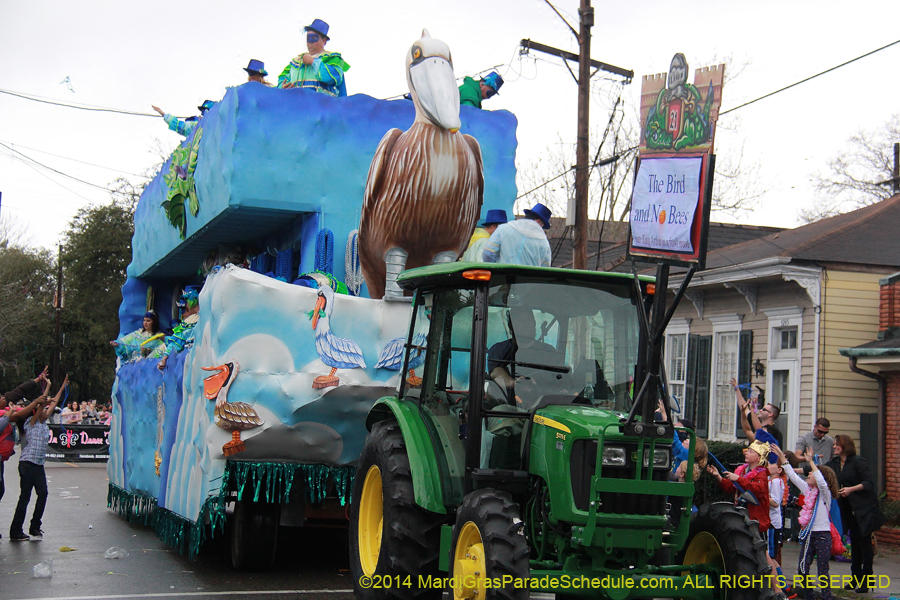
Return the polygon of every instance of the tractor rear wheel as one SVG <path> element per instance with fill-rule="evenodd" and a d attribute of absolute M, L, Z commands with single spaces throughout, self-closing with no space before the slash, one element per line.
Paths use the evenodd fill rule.
<path fill-rule="evenodd" d="M 441 586 L 420 586 L 420 578 L 439 577 L 438 562 L 441 526 L 445 520 L 444 516 L 427 511 L 416 504 L 409 460 L 400 427 L 395 421 L 383 421 L 375 425 L 367 436 L 354 482 L 350 515 L 350 565 L 356 599 L 440 599 L 442 592 Z"/>
<path fill-rule="evenodd" d="M 690 532 L 684 549 L 679 555 L 678 562 L 685 565 L 700 564 L 713 564 L 719 567 L 723 573 L 732 577 L 741 576 L 756 577 L 758 582 L 761 576 L 770 574 L 770 568 L 766 559 L 767 545 L 760 535 L 757 523 L 749 519 L 747 512 L 727 502 L 701 505 L 691 518 Z M 716 580 L 717 597 L 730 600 L 769 600 L 774 596 L 770 586 L 757 584 L 752 587 L 734 584 L 720 588 Z"/>
<path fill-rule="evenodd" d="M 451 552 L 451 575 L 453 600 L 523 600 L 529 598 L 529 590 L 524 584 L 529 575 L 529 551 L 520 514 L 520 508 L 507 493 L 491 489 L 481 489 L 467 494 L 458 510 L 452 537 L 453 541 Z M 486 587 L 484 579 L 499 579 L 511 575 L 513 583 L 503 587 Z"/>

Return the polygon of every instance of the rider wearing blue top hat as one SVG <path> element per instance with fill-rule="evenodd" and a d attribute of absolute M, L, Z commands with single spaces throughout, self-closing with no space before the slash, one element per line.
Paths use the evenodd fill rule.
<path fill-rule="evenodd" d="M 264 78 L 268 75 L 263 62 L 255 59 L 251 59 L 247 67 L 244 68 L 248 75 L 248 82 L 258 82 L 271 87 L 271 84 Z"/>
<path fill-rule="evenodd" d="M 478 81 L 468 76 L 465 77 L 463 83 L 459 88 L 460 98 L 460 104 L 481 108 L 482 100 L 490 98 L 499 93 L 500 88 L 504 82 L 501 76 L 495 72 L 491 72 Z"/>
<path fill-rule="evenodd" d="M 307 37 L 307 52 L 299 54 L 287 65 L 278 78 L 278 88 L 309 88 L 333 96 L 342 97 L 347 95 L 344 73 L 351 67 L 342 58 L 339 52 L 325 52 L 325 44 L 331 39 L 328 37 L 329 25 L 320 19 L 315 19 L 309 26 L 304 27 Z"/>
<path fill-rule="evenodd" d="M 483 262 L 483 253 L 484 247 L 492 234 L 500 225 L 508 222 L 506 211 L 501 209 L 491 209 L 488 212 L 481 226 L 476 227 L 470 239 L 468 248 L 460 259 L 461 261 L 474 262 Z"/>
<path fill-rule="evenodd" d="M 500 225 L 485 245 L 483 256 L 484 262 L 547 267 L 551 266 L 551 252 L 549 243 L 544 230 L 549 229 L 552 212 L 542 204 L 538 203 L 533 208 L 524 210 L 524 218 Z"/>

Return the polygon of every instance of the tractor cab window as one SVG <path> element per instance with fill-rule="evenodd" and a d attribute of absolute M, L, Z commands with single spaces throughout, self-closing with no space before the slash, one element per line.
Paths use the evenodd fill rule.
<path fill-rule="evenodd" d="M 417 400 L 438 458 L 446 503 L 457 505 L 463 493 L 468 434 L 477 426 L 481 432 L 480 467 L 495 469 L 521 469 L 526 429 L 533 412 L 548 404 L 578 404 L 627 411 L 638 341 L 638 312 L 632 298 L 632 282 L 626 278 L 592 283 L 495 275 L 486 294 L 486 338 L 473 340 L 476 291 L 465 289 L 444 290 L 425 294 L 417 316 L 417 332 L 428 331 L 420 388 L 409 389 L 407 397 Z M 469 407 L 472 401 L 482 402 L 481 423 L 468 423 Z M 483 373 L 483 384 L 473 388 L 470 382 L 474 370 Z"/>
<path fill-rule="evenodd" d="M 427 349 L 419 397 L 420 409 L 431 434 L 432 444 L 438 456 L 444 492 L 448 502 L 460 502 L 462 497 L 465 450 L 466 412 L 470 393 L 470 378 L 474 290 L 451 290 L 424 295 L 424 312 L 427 316 Z"/>
<path fill-rule="evenodd" d="M 532 412 L 548 404 L 582 404 L 603 408 L 624 410 L 630 400 L 629 385 L 637 355 L 638 315 L 628 280 L 615 284 L 593 285 L 535 280 L 518 277 L 499 281 L 489 291 L 485 397 L 481 463 L 485 468 L 518 469 L 525 467 L 520 461 L 527 438 L 522 435 Z M 510 416 L 509 411 L 523 413 L 523 419 Z M 491 413 L 500 411 L 508 414 L 494 418 Z"/>
<path fill-rule="evenodd" d="M 487 370 L 489 381 L 486 401 L 528 411 L 543 403 L 565 403 L 579 396 L 581 402 L 601 407 L 625 410 L 630 399 L 629 386 L 637 353 L 638 328 L 636 308 L 632 302 L 627 280 L 616 286 L 589 287 L 584 285 L 530 281 L 520 278 L 491 288 L 488 313 Z"/>

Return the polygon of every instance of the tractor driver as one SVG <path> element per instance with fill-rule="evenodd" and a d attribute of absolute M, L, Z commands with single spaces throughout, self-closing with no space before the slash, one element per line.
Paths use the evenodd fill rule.
<path fill-rule="evenodd" d="M 512 338 L 495 344 L 488 350 L 488 369 L 491 379 L 510 394 L 515 393 L 516 404 L 533 402 L 550 388 L 555 389 L 559 387 L 559 373 L 538 368 L 523 366 L 519 363 L 560 367 L 564 364 L 564 356 L 550 345 L 535 339 L 536 333 L 535 315 L 530 307 L 514 306 L 509 310 L 509 322 Z M 520 389 L 516 390 L 517 382 Z"/>

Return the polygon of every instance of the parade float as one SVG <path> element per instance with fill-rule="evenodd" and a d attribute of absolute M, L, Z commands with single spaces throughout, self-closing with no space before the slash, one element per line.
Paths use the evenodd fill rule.
<path fill-rule="evenodd" d="M 120 315 L 122 335 L 139 328 L 145 311 L 155 310 L 165 331 L 178 325 L 178 301 L 187 285 L 201 286 L 192 346 L 171 355 L 163 370 L 153 357 L 120 362 L 112 393 L 113 417 L 109 441 L 109 506 L 128 519 L 153 527 L 161 539 L 194 559 L 204 541 L 223 533 L 229 522 L 235 567 L 264 567 L 273 560 L 278 527 L 307 525 L 321 518 L 345 518 L 352 480 L 366 434 L 365 418 L 376 399 L 395 393 L 401 378 L 415 386 L 426 350 L 424 339 L 412 332 L 417 352 L 401 372 L 412 306 L 395 282 L 403 268 L 452 261 L 464 250 L 476 220 L 492 208 L 512 211 L 515 189 L 516 120 L 509 112 L 460 108 L 447 45 L 425 35 L 410 48 L 406 75 L 412 100 L 383 101 L 361 94 L 336 98 L 304 89 L 280 90 L 252 82 L 230 89 L 201 120 L 143 192 L 135 212 L 135 231 Z"/>

